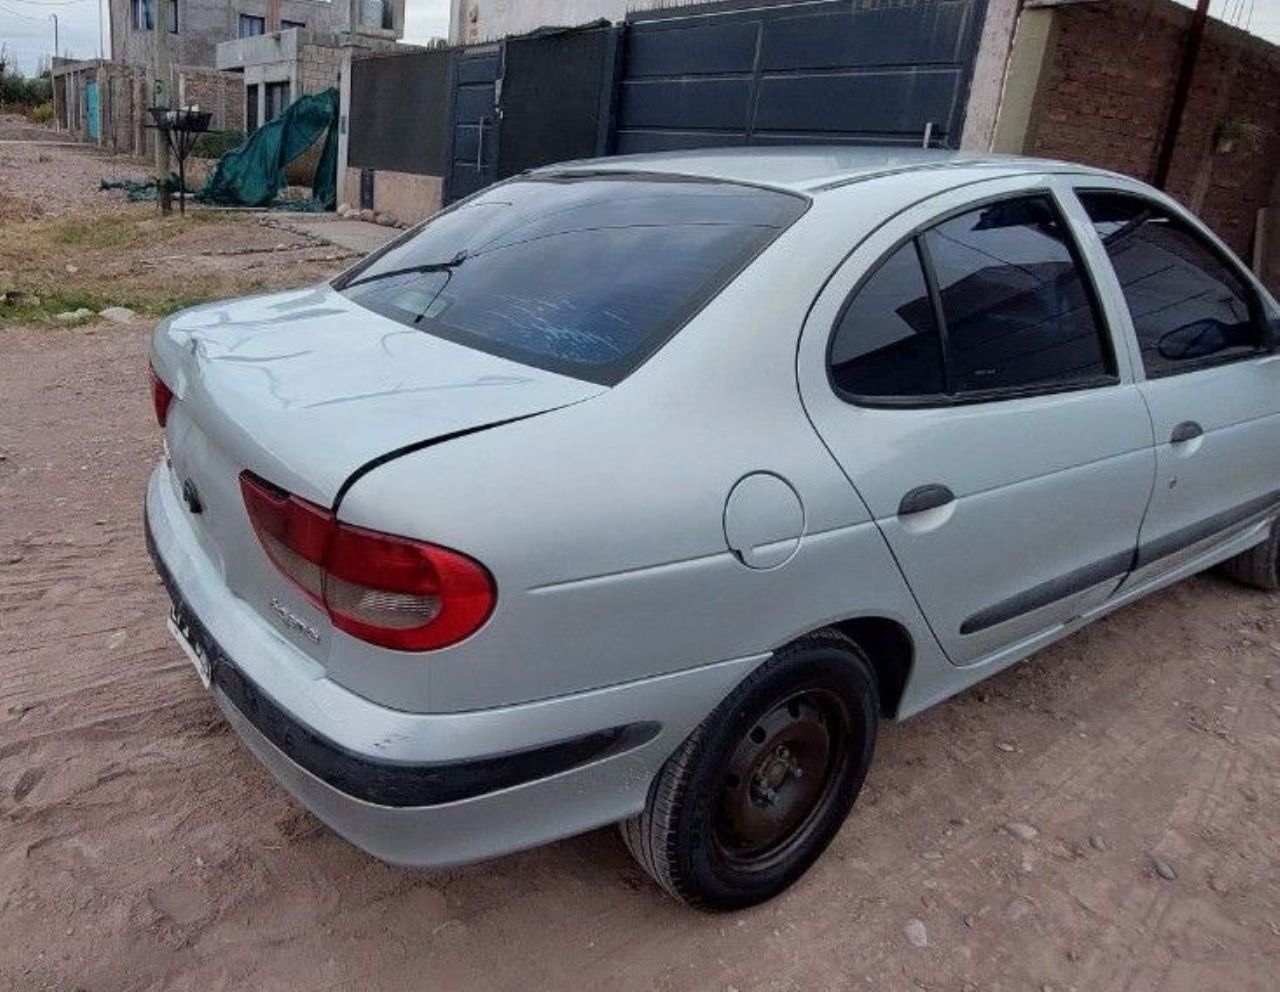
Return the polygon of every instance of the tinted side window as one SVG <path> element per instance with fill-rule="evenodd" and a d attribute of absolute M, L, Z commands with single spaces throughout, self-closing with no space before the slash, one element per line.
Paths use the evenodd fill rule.
<path fill-rule="evenodd" d="M 939 331 L 914 240 L 905 244 L 879 266 L 850 302 L 839 323 L 832 342 L 830 359 L 833 381 L 843 392 L 862 397 L 900 397 L 937 395 L 945 392 Z"/>
<path fill-rule="evenodd" d="M 1264 345 L 1261 323 L 1254 317 L 1251 292 L 1215 249 L 1187 225 L 1158 206 L 1140 198 L 1120 193 L 1080 193 L 1080 198 L 1103 241 L 1126 297 L 1148 375 L 1155 377 L 1194 369 L 1203 363 L 1248 356 Z"/>
<path fill-rule="evenodd" d="M 1114 373 L 1109 347 L 1105 342 L 1096 309 L 1064 221 L 1048 196 L 1001 200 L 947 220 L 923 235 L 940 293 L 953 389 L 960 393 L 1084 383 Z"/>

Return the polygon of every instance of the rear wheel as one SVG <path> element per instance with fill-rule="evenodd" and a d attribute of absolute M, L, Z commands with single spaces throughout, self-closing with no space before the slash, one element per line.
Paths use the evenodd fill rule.
<path fill-rule="evenodd" d="M 687 739 L 661 770 L 651 787 L 645 811 L 622 825 L 623 837 L 635 858 L 670 894 L 687 903 L 711 910 L 731 910 L 762 902 L 785 890 L 807 870 L 834 837 L 860 790 L 874 751 L 880 703 L 872 667 L 858 646 L 840 634 L 827 631 L 808 636 L 780 650 L 737 688 Z"/>
<path fill-rule="evenodd" d="M 1266 541 L 1222 563 L 1219 567 L 1220 572 L 1233 580 L 1252 587 L 1268 591 L 1280 590 L 1280 528 L 1273 524 L 1270 536 Z"/>

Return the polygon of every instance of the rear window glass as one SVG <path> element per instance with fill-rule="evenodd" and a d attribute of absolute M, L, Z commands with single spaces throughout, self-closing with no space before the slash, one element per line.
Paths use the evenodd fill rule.
<path fill-rule="evenodd" d="M 615 384 L 652 354 L 760 251 L 803 213 L 808 202 L 797 196 L 729 183 L 653 176 L 598 175 L 533 177 L 499 185 L 441 215 L 409 237 L 376 255 L 335 284 L 350 300 L 411 327 L 507 358 L 598 383 Z"/>

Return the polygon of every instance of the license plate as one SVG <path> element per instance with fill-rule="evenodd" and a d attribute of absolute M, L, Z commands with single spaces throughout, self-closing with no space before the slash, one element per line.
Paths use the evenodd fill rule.
<path fill-rule="evenodd" d="M 211 684 L 211 664 L 202 646 L 196 643 L 191 634 L 190 629 L 176 609 L 172 610 L 167 625 L 170 632 L 191 661 L 204 687 L 209 690 Z"/>

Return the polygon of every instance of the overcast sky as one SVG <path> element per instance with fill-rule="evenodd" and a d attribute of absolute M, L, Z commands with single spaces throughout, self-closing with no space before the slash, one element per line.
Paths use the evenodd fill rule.
<path fill-rule="evenodd" d="M 99 55 L 99 0 L 0 0 L 0 43 L 5 45 L 8 55 L 25 74 L 34 72 L 39 59 L 50 54 L 53 47 L 53 22 L 49 15 L 58 14 L 58 41 L 61 53 L 75 58 L 91 58 Z M 406 41 L 423 42 L 448 33 L 449 0 L 406 0 Z M 104 24 L 104 46 L 109 47 L 109 24 Z M 109 0 L 101 0 L 104 17 Z"/>
<path fill-rule="evenodd" d="M 25 73 L 34 72 L 39 59 L 51 52 L 53 45 L 53 23 L 49 15 L 56 13 L 59 21 L 59 44 L 63 54 L 79 58 L 96 57 L 99 53 L 99 1 L 105 7 L 108 0 L 0 0 L 0 43 L 6 47 L 9 58 Z M 1280 0 L 1211 0 L 1211 14 L 1235 24 L 1247 23 L 1253 32 L 1280 43 Z M 447 34 L 449 0 L 406 0 L 407 9 L 405 42 L 421 42 Z M 1195 0 L 1178 0 L 1193 6 Z"/>

